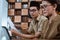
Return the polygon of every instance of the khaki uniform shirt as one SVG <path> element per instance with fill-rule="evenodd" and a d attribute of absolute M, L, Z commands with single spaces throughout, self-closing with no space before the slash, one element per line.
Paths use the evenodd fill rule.
<path fill-rule="evenodd" d="M 39 21 L 36 21 L 33 19 L 30 24 L 30 26 L 28 30 L 28 32 L 30 32 L 34 34 L 37 32 L 41 32 L 44 33 L 42 32 L 44 27 L 46 27 L 47 23 L 48 23 L 48 19 L 46 17 L 42 16 L 38 16 L 37 19 Z"/>
<path fill-rule="evenodd" d="M 48 30 L 46 34 L 46 38 L 50 38 L 48 39 L 52 38 L 55 38 L 57 34 L 58 34 L 60 29 L 59 30 L 60 26 L 60 15 L 57 16 L 53 19 L 49 25 L 48 29 L 47 27 Z"/>

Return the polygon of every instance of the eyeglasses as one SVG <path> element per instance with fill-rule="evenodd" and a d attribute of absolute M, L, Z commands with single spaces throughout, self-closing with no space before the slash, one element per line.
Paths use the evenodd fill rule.
<path fill-rule="evenodd" d="M 30 9 L 29 12 L 36 12 L 38 10 L 34 9 Z"/>
<path fill-rule="evenodd" d="M 52 5 L 41 5 L 40 8 L 46 8 Z"/>

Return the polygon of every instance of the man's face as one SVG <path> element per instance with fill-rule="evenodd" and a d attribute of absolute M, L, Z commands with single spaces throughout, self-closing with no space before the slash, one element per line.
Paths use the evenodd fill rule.
<path fill-rule="evenodd" d="M 52 15 L 52 14 L 54 10 L 53 11 L 54 7 L 51 5 L 52 4 L 46 1 L 42 1 L 42 3 L 40 7 L 42 8 L 43 14 L 44 16 L 48 16 Z"/>
<path fill-rule="evenodd" d="M 29 11 L 32 18 L 36 18 L 38 16 L 39 12 L 37 8 L 38 7 L 30 7 L 30 10 Z"/>

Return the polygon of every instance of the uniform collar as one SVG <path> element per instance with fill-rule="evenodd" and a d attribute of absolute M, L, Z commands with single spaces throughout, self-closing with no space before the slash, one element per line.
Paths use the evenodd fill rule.
<path fill-rule="evenodd" d="M 39 16 L 35 19 L 37 20 L 33 19 L 34 22 L 39 22 L 40 18 L 41 15 L 37 15 Z"/>
<path fill-rule="evenodd" d="M 37 21 L 39 21 L 40 20 L 40 16 L 42 15 L 40 15 L 37 17 Z"/>

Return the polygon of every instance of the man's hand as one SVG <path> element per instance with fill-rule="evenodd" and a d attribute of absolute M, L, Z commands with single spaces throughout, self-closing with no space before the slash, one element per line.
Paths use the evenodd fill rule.
<path fill-rule="evenodd" d="M 36 32 L 35 35 L 36 39 L 37 38 L 41 35 L 41 32 Z"/>
<path fill-rule="evenodd" d="M 35 35 L 23 34 L 14 30 L 11 30 L 11 32 L 17 36 L 27 38 L 35 38 L 40 37 L 38 36 L 42 33 L 39 32 L 35 33 Z"/>

